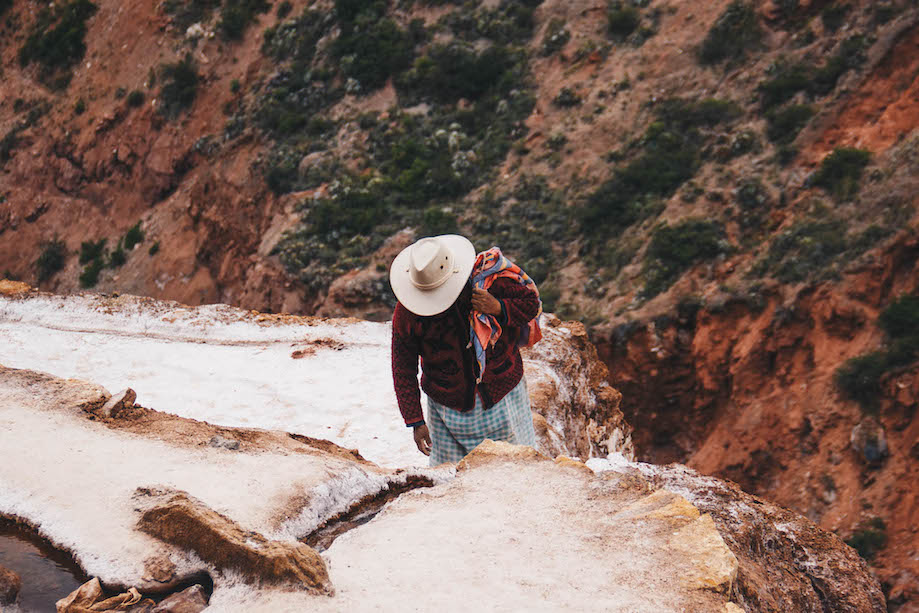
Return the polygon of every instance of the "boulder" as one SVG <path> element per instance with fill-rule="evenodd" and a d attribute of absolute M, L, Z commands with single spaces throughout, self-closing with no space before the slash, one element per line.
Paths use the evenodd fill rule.
<path fill-rule="evenodd" d="M 850 443 L 853 450 L 866 465 L 873 466 L 880 465 L 888 454 L 888 444 L 885 430 L 875 417 L 868 416 L 853 428 L 850 438 Z"/>
<path fill-rule="evenodd" d="M 208 607 L 208 599 L 203 587 L 200 585 L 194 585 L 178 593 L 171 595 L 159 603 L 150 613 L 198 613 Z"/>
<path fill-rule="evenodd" d="M 127 388 L 112 396 L 99 410 L 99 414 L 103 417 L 107 418 L 112 417 L 122 410 L 132 408 L 136 399 L 136 393 L 132 388 Z"/>
<path fill-rule="evenodd" d="M 234 570 L 253 583 L 285 583 L 316 593 L 331 593 L 332 589 L 325 563 L 315 550 L 304 544 L 268 540 L 257 532 L 245 530 L 235 522 L 220 514 L 183 492 L 151 493 L 152 505 L 143 512 L 138 524 L 140 530 L 163 541 L 195 553 L 203 560 L 222 570 Z"/>
<path fill-rule="evenodd" d="M 17 573 L 0 565 L 0 605 L 10 605 L 17 599 L 21 586 L 21 579 Z"/>

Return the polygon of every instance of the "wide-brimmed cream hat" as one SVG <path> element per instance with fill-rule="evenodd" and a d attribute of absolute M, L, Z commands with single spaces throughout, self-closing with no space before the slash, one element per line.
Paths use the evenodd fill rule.
<path fill-rule="evenodd" d="M 390 272 L 390 281 L 395 296 L 403 306 L 416 315 L 429 316 L 443 312 L 453 304 L 462 291 L 471 274 L 476 258 L 474 246 L 467 238 L 457 235 L 442 235 L 433 237 L 422 238 L 400 252 L 394 260 Z"/>

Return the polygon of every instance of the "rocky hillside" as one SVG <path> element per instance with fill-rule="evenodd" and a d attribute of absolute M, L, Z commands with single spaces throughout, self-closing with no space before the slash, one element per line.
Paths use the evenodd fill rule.
<path fill-rule="evenodd" d="M 54 4 L 0 0 L 0 274 L 59 292 L 90 288 L 175 299 L 191 304 L 222 302 L 268 311 L 388 318 L 392 302 L 385 278 L 392 255 L 418 235 L 460 230 L 482 248 L 498 243 L 538 280 L 548 308 L 588 324 L 636 432 L 637 453 L 644 459 L 681 460 L 797 510 L 856 544 L 880 574 L 893 607 L 919 607 L 915 522 L 916 409 L 916 239 L 918 8 L 912 0 L 731 2 L 534 0 L 269 2 L 264 0 L 67 1 Z"/>

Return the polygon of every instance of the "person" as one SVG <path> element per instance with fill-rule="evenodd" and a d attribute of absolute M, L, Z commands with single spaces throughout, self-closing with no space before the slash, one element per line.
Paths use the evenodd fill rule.
<path fill-rule="evenodd" d="M 390 284 L 398 301 L 392 318 L 392 374 L 399 408 L 406 425 L 412 428 L 416 445 L 423 454 L 430 456 L 430 465 L 458 461 L 486 438 L 534 446 L 535 435 L 519 346 L 539 340 L 538 316 L 542 309 L 535 284 L 496 248 L 477 255 L 471 242 L 463 236 L 445 235 L 423 238 L 403 250 L 394 260 L 390 272 Z M 419 357 L 422 371 L 421 388 L 428 397 L 427 420 L 423 414 L 417 377 Z"/>

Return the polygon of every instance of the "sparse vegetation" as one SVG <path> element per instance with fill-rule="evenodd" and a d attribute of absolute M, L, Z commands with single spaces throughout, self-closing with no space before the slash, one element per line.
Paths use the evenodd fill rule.
<path fill-rule="evenodd" d="M 129 106 L 134 107 L 139 107 L 144 104 L 145 98 L 145 94 L 140 90 L 135 89 L 130 92 L 127 96 L 127 102 Z"/>
<path fill-rule="evenodd" d="M 561 89 L 552 102 L 557 106 L 567 108 L 580 105 L 582 102 L 581 96 L 574 90 L 568 87 L 562 87 Z"/>
<path fill-rule="evenodd" d="M 91 240 L 82 242 L 80 250 L 79 263 L 84 265 L 94 260 L 103 259 L 106 252 L 106 248 L 107 239 L 103 238 L 96 241 Z"/>
<path fill-rule="evenodd" d="M 845 21 L 846 16 L 852 7 L 848 4 L 842 4 L 834 2 L 821 10 L 821 19 L 824 26 L 828 31 L 835 32 L 842 26 Z"/>
<path fill-rule="evenodd" d="M 656 120 L 649 126 L 644 135 L 636 144 L 640 152 L 631 162 L 615 170 L 612 177 L 589 196 L 584 207 L 576 214 L 583 232 L 590 236 L 619 233 L 628 226 L 656 214 L 662 207 L 659 198 L 671 195 L 677 188 L 694 175 L 700 163 L 700 153 L 703 136 L 700 130 L 738 117 L 739 109 L 733 102 L 711 99 L 696 101 L 674 99 L 661 102 L 655 110 Z"/>
<path fill-rule="evenodd" d="M 230 40 L 237 40 L 241 39 L 248 25 L 256 19 L 258 14 L 267 13 L 271 7 L 270 3 L 265 0 L 223 0 L 221 8 L 221 14 L 218 26 L 224 38 Z"/>
<path fill-rule="evenodd" d="M 392 19 L 385 16 L 385 3 L 376 2 L 336 1 L 336 10 L 341 26 L 341 33 L 332 46 L 332 52 L 338 60 L 343 76 L 357 80 L 363 93 L 372 91 L 382 86 L 388 79 L 409 67 L 413 57 L 414 41 L 410 32 L 403 29 Z"/>
<path fill-rule="evenodd" d="M 462 98 L 475 101 L 496 90 L 508 91 L 519 78 L 520 69 L 516 65 L 523 60 L 521 56 L 505 46 L 493 45 L 479 52 L 469 45 L 461 43 L 433 45 L 425 55 L 416 60 L 412 69 L 399 81 L 400 89 L 421 98 L 433 99 L 442 103 L 454 102 Z"/>
<path fill-rule="evenodd" d="M 846 539 L 846 544 L 850 546 L 858 552 L 861 557 L 868 561 L 872 560 L 877 553 L 885 548 L 888 540 L 885 522 L 881 518 L 875 517 L 862 523 L 849 539 Z"/>
<path fill-rule="evenodd" d="M 145 235 L 141 227 L 141 223 L 139 220 L 135 225 L 130 228 L 125 235 L 123 241 L 125 250 L 131 251 L 139 243 L 143 242 Z"/>
<path fill-rule="evenodd" d="M 715 64 L 726 60 L 739 61 L 761 44 L 762 32 L 757 20 L 755 11 L 749 3 L 738 0 L 734 0 L 717 20 L 707 34 L 699 50 L 700 61 L 704 64 Z"/>
<path fill-rule="evenodd" d="M 869 151 L 853 148 L 837 148 L 823 160 L 820 167 L 813 177 L 813 184 L 825 189 L 838 198 L 844 200 L 851 199 L 859 191 L 859 182 L 864 169 L 871 159 L 871 155 Z"/>
<path fill-rule="evenodd" d="M 667 289 L 680 275 L 697 262 L 714 258 L 728 250 L 728 246 L 721 223 L 699 219 L 687 219 L 673 226 L 663 225 L 656 228 L 652 235 L 648 249 L 644 266 L 645 280 L 644 297 L 652 297 Z"/>
<path fill-rule="evenodd" d="M 543 39 L 541 49 L 541 55 L 545 56 L 549 56 L 554 54 L 561 50 L 567 44 L 571 37 L 571 35 L 564 21 L 559 19 L 553 19 L 550 23 L 547 29 L 545 37 Z"/>
<path fill-rule="evenodd" d="M 159 97 L 159 112 L 168 117 L 173 118 L 192 105 L 197 93 L 198 79 L 197 67 L 190 53 L 186 54 L 184 58 L 178 62 L 161 66 L 161 79 L 163 83 Z"/>
<path fill-rule="evenodd" d="M 84 98 L 79 98 L 74 104 L 74 113 L 77 115 L 81 115 L 86 109 L 86 104 Z"/>
<path fill-rule="evenodd" d="M 45 241 L 40 244 L 41 252 L 35 263 L 37 278 L 39 283 L 46 281 L 52 277 L 58 272 L 63 269 L 68 254 L 66 244 L 56 236 L 49 241 Z"/>
<path fill-rule="evenodd" d="M 639 10 L 630 3 L 619 1 L 612 2 L 607 12 L 608 22 L 608 29 L 611 34 L 620 38 L 624 38 L 636 31 L 641 21 L 641 16 Z"/>
<path fill-rule="evenodd" d="M 214 10 L 220 5 L 222 0 L 164 0 L 163 5 L 163 10 L 171 16 L 173 25 L 180 31 L 184 32 L 189 26 L 206 20 Z"/>
<path fill-rule="evenodd" d="M 35 24 L 19 52 L 19 63 L 24 66 L 34 61 L 41 65 L 43 78 L 57 88 L 64 88 L 71 81 L 69 69 L 83 58 L 86 50 L 84 39 L 87 31 L 86 21 L 96 12 L 97 6 L 89 0 L 73 0 L 44 8 L 39 11 Z"/>
<path fill-rule="evenodd" d="M 285 0 L 278 4 L 276 11 L 276 15 L 278 19 L 285 19 L 291 12 L 293 8 L 292 4 L 289 0 Z"/>
<path fill-rule="evenodd" d="M 789 105 L 781 108 L 770 109 L 765 115 L 768 123 L 767 132 L 768 138 L 773 142 L 780 145 L 787 145 L 792 142 L 803 127 L 808 123 L 815 113 L 814 107 L 807 105 Z"/>
<path fill-rule="evenodd" d="M 847 397 L 856 402 L 866 411 L 873 412 L 877 410 L 882 393 L 881 380 L 884 375 L 892 370 L 911 364 L 919 357 L 919 295 L 904 295 L 892 302 L 880 315 L 877 324 L 885 331 L 885 343 L 882 349 L 865 355 L 850 359 L 836 371 L 835 380 L 841 392 Z"/>

